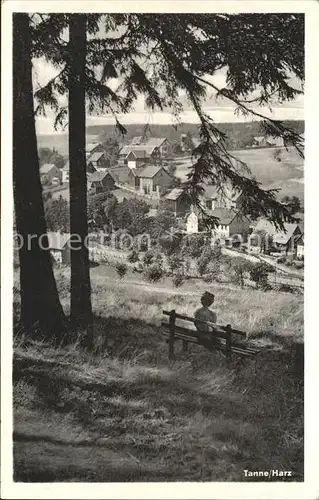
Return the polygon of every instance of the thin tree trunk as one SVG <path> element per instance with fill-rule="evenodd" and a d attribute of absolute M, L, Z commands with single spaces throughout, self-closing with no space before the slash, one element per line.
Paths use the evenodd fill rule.
<path fill-rule="evenodd" d="M 40 180 L 34 113 L 32 77 L 30 27 L 28 14 L 18 13 L 13 15 L 13 178 L 15 211 L 17 232 L 23 244 L 19 249 L 21 302 L 21 322 L 23 327 L 34 334 L 41 333 L 53 335 L 58 339 L 62 338 L 66 325 L 66 319 L 60 303 L 52 268 L 51 256 L 48 248 L 47 233 L 42 196 L 42 188 Z"/>
<path fill-rule="evenodd" d="M 85 345 L 89 347 L 92 345 L 92 317 L 91 294 L 89 267 L 89 255 L 86 243 L 88 231 L 87 214 L 87 189 L 86 166 L 86 127 L 85 104 L 85 73 L 86 51 L 86 14 L 71 14 L 69 29 L 70 39 L 69 43 L 70 51 L 69 96 L 69 152 L 70 174 L 70 226 L 74 241 L 78 237 L 79 244 L 72 244 L 71 257 L 71 321 L 74 328 L 83 331 L 84 335 L 83 340 Z"/>

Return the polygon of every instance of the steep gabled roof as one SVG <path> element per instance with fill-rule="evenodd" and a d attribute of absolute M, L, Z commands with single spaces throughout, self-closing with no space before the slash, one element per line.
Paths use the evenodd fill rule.
<path fill-rule="evenodd" d="M 142 140 L 142 136 L 137 136 L 133 137 L 130 143 L 132 145 L 138 145 L 140 144 Z"/>
<path fill-rule="evenodd" d="M 215 217 L 219 219 L 219 223 L 223 225 L 229 225 L 235 217 L 238 214 L 234 211 L 229 209 L 223 208 L 218 208 L 214 210 L 207 211 L 209 215 Z"/>
<path fill-rule="evenodd" d="M 143 141 L 142 145 L 148 146 L 159 147 L 167 140 L 169 143 L 168 139 L 164 138 L 155 137 L 151 137 L 144 141 Z"/>
<path fill-rule="evenodd" d="M 285 223 L 284 226 L 286 230 L 286 234 L 284 231 L 279 231 L 274 235 L 273 239 L 274 243 L 283 244 L 287 244 L 295 232 L 299 224 L 295 224 Z"/>
<path fill-rule="evenodd" d="M 149 178 L 153 178 L 159 171 L 164 170 L 162 166 L 158 165 L 147 165 L 147 166 L 137 172 L 138 177 Z"/>
<path fill-rule="evenodd" d="M 68 233 L 52 232 L 48 232 L 47 234 L 48 238 L 49 248 L 53 250 L 61 250 L 63 249 L 70 238 L 70 234 Z"/>
<path fill-rule="evenodd" d="M 205 190 L 202 197 L 210 199 L 215 199 L 217 196 L 217 189 L 215 185 L 208 184 L 204 186 L 203 186 Z"/>
<path fill-rule="evenodd" d="M 134 170 L 126 166 L 122 166 L 124 167 L 118 167 L 110 169 L 109 170 L 110 175 L 114 178 L 115 181 L 121 183 L 121 184 L 125 184 L 129 183 L 132 178 L 132 176 L 136 173 L 132 171 Z"/>
<path fill-rule="evenodd" d="M 92 162 L 96 162 L 105 154 L 102 152 L 93 152 L 87 159 L 87 163 Z"/>
<path fill-rule="evenodd" d="M 263 231 L 272 236 L 275 243 L 286 244 L 290 239 L 295 232 L 299 225 L 295 223 L 284 223 L 284 227 L 285 231 L 281 231 L 276 229 L 274 225 L 269 221 L 265 219 L 260 219 L 255 227 L 254 232 Z"/>
<path fill-rule="evenodd" d="M 53 169 L 51 168 L 55 168 L 57 167 L 53 164 L 43 164 L 40 168 L 40 175 L 46 174 L 50 172 Z"/>
<path fill-rule="evenodd" d="M 146 151 L 143 149 L 133 149 L 135 150 L 131 151 L 137 160 L 138 159 L 145 159 L 143 158 L 147 157 Z"/>
<path fill-rule="evenodd" d="M 165 197 L 165 199 L 170 200 L 176 201 L 184 192 L 184 190 L 180 188 L 173 188 Z"/>
<path fill-rule="evenodd" d="M 98 142 L 91 142 L 93 143 L 88 143 L 86 146 L 86 152 L 87 154 L 91 153 L 94 149 L 100 145 Z"/>
<path fill-rule="evenodd" d="M 113 177 L 108 170 L 104 171 L 96 171 L 92 173 L 88 173 L 87 176 L 88 181 L 91 182 L 99 182 L 103 180 L 107 175 L 110 175 L 113 179 Z"/>

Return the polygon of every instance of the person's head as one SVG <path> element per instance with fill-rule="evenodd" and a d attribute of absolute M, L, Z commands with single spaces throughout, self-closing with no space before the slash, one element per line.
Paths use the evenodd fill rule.
<path fill-rule="evenodd" d="M 214 294 L 211 293 L 206 291 L 202 296 L 201 299 L 201 304 L 205 307 L 210 307 L 214 302 L 214 298 L 215 300 Z"/>

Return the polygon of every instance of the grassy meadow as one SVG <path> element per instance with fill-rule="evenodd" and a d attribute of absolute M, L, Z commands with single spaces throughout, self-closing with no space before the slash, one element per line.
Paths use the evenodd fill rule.
<path fill-rule="evenodd" d="M 247 331 L 251 342 L 262 350 L 255 360 L 235 360 L 229 368 L 218 353 L 212 354 L 198 346 L 191 346 L 185 353 L 177 343 L 175 361 L 168 361 L 168 350 L 161 327 L 162 309 L 174 309 L 192 316 L 204 286 L 197 281 L 189 281 L 176 290 L 167 280 L 153 286 L 130 274 L 121 280 L 104 265 L 91 268 L 95 343 L 94 352 L 88 353 L 81 350 L 77 343 L 58 348 L 46 343 L 32 340 L 17 330 L 14 340 L 14 481 L 35 482 L 74 481 L 248 481 L 243 470 L 266 470 L 273 468 L 292 471 L 292 477 L 285 480 L 303 481 L 303 382 L 294 375 L 292 344 L 303 337 L 303 297 L 286 293 L 245 290 L 226 285 L 204 285 L 216 294 L 216 310 L 219 321 Z M 69 269 L 56 267 L 55 271 L 62 303 L 67 313 L 69 306 Z M 15 276 L 16 309 L 18 309 L 18 280 Z"/>

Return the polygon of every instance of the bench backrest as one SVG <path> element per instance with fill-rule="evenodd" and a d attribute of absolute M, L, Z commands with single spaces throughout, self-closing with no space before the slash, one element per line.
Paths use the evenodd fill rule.
<path fill-rule="evenodd" d="M 230 325 L 221 325 L 210 322 L 209 321 L 197 320 L 193 317 L 185 316 L 187 315 L 178 314 L 175 310 L 169 311 L 163 310 L 163 314 L 170 317 L 170 323 L 174 323 L 178 319 L 188 322 L 195 326 L 197 321 L 201 324 L 207 325 L 213 328 L 214 334 L 218 337 L 225 338 L 228 334 L 230 329 Z M 244 337 L 246 337 L 246 333 L 242 331 L 235 329 L 231 328 L 231 333 Z"/>

